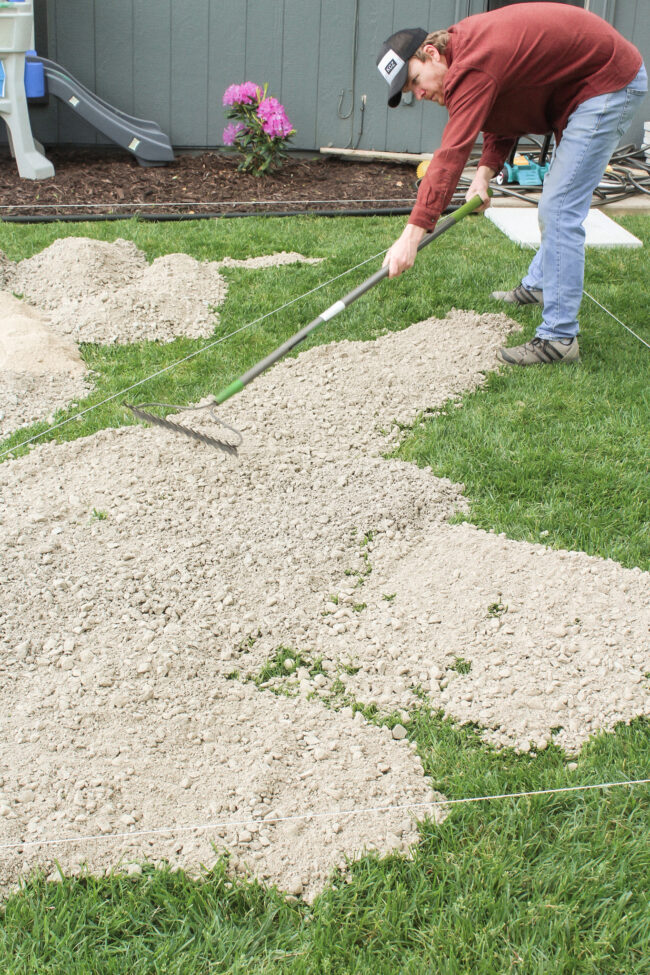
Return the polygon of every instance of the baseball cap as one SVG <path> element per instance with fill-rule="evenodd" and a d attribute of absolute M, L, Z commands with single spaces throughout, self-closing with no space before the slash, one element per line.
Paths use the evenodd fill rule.
<path fill-rule="evenodd" d="M 408 28 L 395 32 L 383 43 L 377 59 L 377 66 L 381 75 L 390 87 L 388 102 L 389 107 L 396 107 L 401 99 L 402 90 L 408 79 L 408 62 L 423 43 L 428 35 L 426 31 L 421 28 Z"/>

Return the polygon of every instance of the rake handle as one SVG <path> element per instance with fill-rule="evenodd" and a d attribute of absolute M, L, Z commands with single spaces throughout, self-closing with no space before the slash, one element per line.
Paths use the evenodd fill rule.
<path fill-rule="evenodd" d="M 249 383 L 303 341 L 315 328 L 334 317 L 389 275 L 389 270 L 386 266 L 379 269 L 340 300 L 332 305 L 311 322 L 293 335 L 240 377 L 216 394 L 215 399 L 217 406 L 239 392 Z M 445 220 L 438 224 L 435 230 L 425 236 L 417 246 L 418 252 L 459 222 L 462 218 L 478 209 L 484 202 L 478 194 L 457 209 Z"/>

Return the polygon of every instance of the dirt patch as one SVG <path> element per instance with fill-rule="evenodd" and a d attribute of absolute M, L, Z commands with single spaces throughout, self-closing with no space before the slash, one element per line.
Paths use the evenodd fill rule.
<path fill-rule="evenodd" d="M 185 254 L 164 255 L 148 263 L 145 254 L 133 242 L 121 239 L 110 243 L 83 237 L 68 237 L 57 240 L 38 254 L 15 265 L 4 265 L 5 285 L 23 295 L 35 306 L 47 312 L 50 326 L 60 334 L 73 336 L 76 341 L 109 344 L 124 344 L 142 340 L 169 342 L 182 335 L 191 338 L 210 337 L 218 321 L 217 307 L 225 300 L 228 285 L 218 269 L 225 267 L 263 268 L 300 262 L 317 264 L 319 259 L 307 259 L 298 254 L 286 252 L 238 261 L 228 258 L 220 262 L 198 261 Z"/>
<path fill-rule="evenodd" d="M 0 369 L 18 372 L 28 372 L 46 377 L 52 373 L 65 373 L 72 376 L 82 376 L 86 370 L 75 343 L 55 335 L 49 326 L 46 316 L 33 307 L 10 294 L 0 291 Z"/>
<path fill-rule="evenodd" d="M 119 239 L 112 243 L 83 238 L 71 237 L 57 240 L 40 253 L 19 263 L 10 281 L 13 290 L 23 294 L 32 303 L 48 312 L 51 326 L 59 333 L 70 335 L 79 341 L 107 344 L 147 340 L 172 341 L 179 333 L 195 338 L 213 334 L 216 318 L 216 306 L 223 302 L 226 291 L 225 280 L 211 262 L 199 262 L 185 254 L 164 255 L 150 263 L 133 242 Z"/>
<path fill-rule="evenodd" d="M 414 839 L 412 817 L 432 792 L 411 749 L 402 740 L 352 717 L 345 705 L 348 694 L 385 712 L 398 710 L 404 726 L 420 689 L 447 713 L 482 726 L 488 739 L 526 750 L 552 739 L 573 751 L 593 732 L 649 711 L 648 574 L 576 552 L 555 552 L 446 521 L 465 506 L 461 486 L 382 455 L 401 436 L 400 425 L 481 384 L 511 323 L 505 316 L 453 311 L 446 320 L 429 320 L 371 342 L 346 342 L 320 347 L 281 363 L 227 404 L 222 417 L 245 433 L 239 460 L 157 429 L 125 428 L 64 445 L 46 445 L 0 468 L 2 526 L 6 541 L 2 617 L 0 713 L 5 748 L 0 759 L 0 841 L 157 830 L 217 820 L 231 825 L 195 833 L 150 834 L 50 850 L 30 848 L 5 860 L 5 883 L 34 862 L 103 869 L 140 856 L 167 857 L 193 870 L 212 861 L 211 840 L 227 847 L 255 873 L 312 897 L 332 865 L 370 843 L 381 851 Z M 389 817 L 341 815 L 361 803 L 364 807 L 404 806 Z M 312 814 L 306 821 L 265 825 L 283 815 Z"/>
<path fill-rule="evenodd" d="M 3 837 L 23 843 L 37 837 L 46 817 L 50 836 L 95 834 L 95 839 L 50 849 L 51 858 L 26 846 L 19 858 L 23 871 L 37 864 L 54 870 L 54 857 L 66 872 L 77 873 L 85 863 L 94 872 L 128 865 L 148 857 L 196 870 L 215 859 L 213 847 L 232 853 L 234 867 L 245 868 L 292 894 L 311 899 L 335 864 L 345 867 L 345 856 L 361 850 L 405 850 L 417 839 L 417 829 L 406 812 L 433 797 L 418 758 L 404 741 L 393 740 L 391 731 L 374 727 L 348 709 L 332 718 L 319 702 L 289 700 L 220 678 L 207 660 L 202 662 L 200 681 L 184 679 L 162 709 L 153 689 L 164 671 L 175 673 L 178 648 L 163 655 L 143 646 L 132 660 L 125 685 L 134 674 L 142 674 L 137 691 L 115 690 L 101 706 L 105 714 L 98 726 L 85 706 L 53 713 L 61 727 L 61 753 L 56 761 L 33 762 L 42 747 L 19 748 L 30 758 L 17 794 L 5 779 Z M 110 661 L 87 650 L 79 658 L 87 691 L 113 684 Z M 71 643 L 65 653 L 46 651 L 52 666 L 68 664 Z M 15 858 L 9 870 L 0 869 L 0 884 L 17 876 Z M 100 839 L 114 831 L 123 834 L 117 845 Z M 373 811 L 373 806 L 401 805 L 396 812 Z M 27 825 L 18 811 L 30 808 L 32 814 Z M 208 830 L 193 830 L 199 823 L 213 824 Z M 444 806 L 434 811 L 440 821 L 444 816 Z M 211 671 L 207 684 L 201 686 L 206 670 Z M 368 810 L 362 815 L 350 815 L 356 809 Z M 22 721 L 30 716 L 19 706 Z M 41 677 L 52 672 L 48 664 Z"/>

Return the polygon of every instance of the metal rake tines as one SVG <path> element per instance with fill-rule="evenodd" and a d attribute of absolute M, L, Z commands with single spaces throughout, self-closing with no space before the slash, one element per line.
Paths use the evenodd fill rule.
<path fill-rule="evenodd" d="M 183 435 L 221 450 L 233 456 L 238 456 L 238 448 L 243 440 L 242 434 L 237 430 L 216 416 L 214 403 L 199 407 L 188 407 L 158 403 L 145 403 L 138 406 L 124 402 L 123 405 L 133 413 L 138 419 Z M 171 420 L 146 411 L 143 407 L 152 407 L 154 406 L 185 412 L 209 410 L 213 420 L 220 426 L 228 430 L 238 438 L 237 442 L 233 443 L 216 438 Z"/>

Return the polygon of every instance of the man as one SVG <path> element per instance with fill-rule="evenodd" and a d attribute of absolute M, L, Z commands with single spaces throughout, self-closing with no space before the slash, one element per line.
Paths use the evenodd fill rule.
<path fill-rule="evenodd" d="M 385 255 L 390 277 L 397 276 L 414 264 L 417 246 L 449 203 L 479 133 L 483 132 L 483 151 L 466 199 L 479 195 L 489 206 L 488 183 L 501 169 L 518 137 L 531 133 L 555 132 L 556 148 L 539 203 L 541 245 L 521 283 L 510 292 L 494 292 L 492 296 L 516 305 L 543 305 L 543 319 L 534 339 L 518 347 L 499 350 L 498 359 L 509 364 L 526 365 L 578 360 L 578 313 L 583 293 L 585 221 L 593 193 L 647 88 L 647 76 L 640 52 L 600 17 L 576 7 L 547 2 L 518 4 L 466 18 L 447 30 L 429 34 L 421 28 L 399 30 L 384 43 L 377 59 L 378 70 L 389 85 L 389 106 L 396 107 L 404 93 L 445 106 L 450 114 L 440 145 L 419 187 L 417 199 L 405 230 Z"/>

